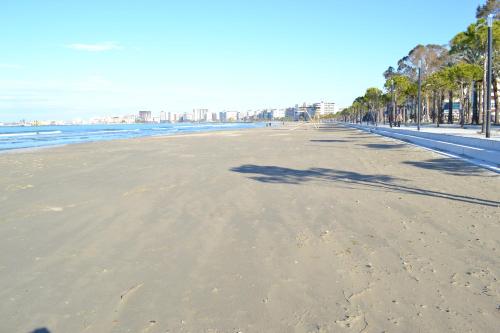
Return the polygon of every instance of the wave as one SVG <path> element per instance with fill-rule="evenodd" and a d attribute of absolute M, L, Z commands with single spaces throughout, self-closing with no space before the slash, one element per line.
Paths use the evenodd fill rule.
<path fill-rule="evenodd" d="M 8 133 L 0 133 L 0 137 L 13 137 L 24 136 L 43 135 L 56 134 L 60 134 L 63 132 L 61 131 L 39 131 L 35 132 L 28 132 Z"/>
<path fill-rule="evenodd" d="M 170 127 L 166 128 L 168 127 L 158 127 L 156 128 L 151 128 L 152 131 L 162 131 L 175 132 L 179 130 L 176 128 Z"/>
<path fill-rule="evenodd" d="M 17 128 L 12 132 L 8 129 L 0 128 L 0 152 L 7 150 L 75 143 L 82 142 L 102 141 L 120 138 L 175 135 L 180 133 L 214 131 L 236 128 L 259 127 L 264 124 L 222 123 L 180 123 L 167 126 L 143 126 L 139 125 L 135 126 L 120 126 L 98 127 L 92 125 L 70 126 L 64 128 L 58 127 L 53 127 L 45 129 L 35 127 L 29 128 Z"/>
<path fill-rule="evenodd" d="M 108 130 L 101 130 L 97 131 L 85 132 L 83 133 L 90 134 L 97 134 L 112 133 L 116 133 L 133 132 L 139 132 L 142 130 L 140 129 L 125 129 L 121 130 L 115 129 L 112 129 Z"/>

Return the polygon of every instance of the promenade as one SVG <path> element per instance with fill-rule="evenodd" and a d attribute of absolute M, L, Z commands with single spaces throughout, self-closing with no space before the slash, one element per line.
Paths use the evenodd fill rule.
<path fill-rule="evenodd" d="M 484 133 L 481 133 L 481 125 L 465 125 L 463 129 L 457 124 L 442 124 L 438 127 L 434 124 L 422 124 L 420 130 L 422 132 L 449 135 L 491 140 L 500 141 L 500 126 L 491 126 L 490 131 L 490 135 L 491 135 L 489 139 L 486 138 Z M 410 131 L 417 131 L 417 126 L 413 123 L 405 126 L 403 122 L 400 127 L 393 126 L 392 128 L 396 129 L 402 129 Z M 377 124 L 377 127 L 384 128 L 391 128 L 388 124 Z M 372 124 L 367 124 L 364 122 L 360 125 L 373 126 Z"/>
<path fill-rule="evenodd" d="M 99 142 L 0 155 L 0 315 L 0 332 L 29 332 L 42 328 L 49 332 L 395 332 L 496 332 L 500 316 L 500 227 L 500 180 L 497 173 L 411 145 L 343 126 L 322 124 L 317 130 L 312 126 L 269 128 Z"/>
<path fill-rule="evenodd" d="M 385 124 L 362 124 L 344 123 L 344 125 L 350 127 L 415 144 L 419 146 L 429 148 L 443 153 L 450 156 L 462 159 L 468 162 L 488 169 L 495 172 L 500 173 L 500 127 L 492 127 L 490 138 L 486 138 L 483 132 L 481 134 L 481 126 L 466 126 L 462 128 L 458 125 L 441 125 L 438 127 L 431 125 L 424 125 L 418 130 L 416 126 L 395 126 L 391 127 Z"/>

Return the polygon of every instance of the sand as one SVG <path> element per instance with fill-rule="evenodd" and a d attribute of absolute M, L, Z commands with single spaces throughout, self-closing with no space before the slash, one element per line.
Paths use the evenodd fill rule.
<path fill-rule="evenodd" d="M 295 130 L 271 128 L 92 143 L 0 155 L 0 332 L 87 332 L 496 332 L 500 326 L 500 181 L 496 173 L 410 145 L 338 126 L 315 129 L 305 126 Z"/>

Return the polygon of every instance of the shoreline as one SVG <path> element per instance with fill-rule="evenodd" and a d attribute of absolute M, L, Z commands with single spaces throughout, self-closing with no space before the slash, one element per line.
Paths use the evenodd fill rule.
<path fill-rule="evenodd" d="M 140 139 L 173 137 L 190 135 L 203 134 L 209 134 L 221 132 L 234 131 L 253 130 L 265 128 L 266 127 L 256 127 L 254 128 L 237 128 L 217 129 L 202 131 L 187 131 L 181 132 L 160 134 L 154 135 L 149 135 L 132 137 L 122 138 L 114 138 L 80 142 L 56 144 L 52 145 L 47 145 L 35 147 L 17 148 L 0 150 L 0 155 L 5 154 L 24 153 L 35 152 L 42 149 L 45 150 L 45 149 L 58 148 L 69 146 L 75 146 L 87 144 L 91 144 L 104 142 L 121 141 Z"/>

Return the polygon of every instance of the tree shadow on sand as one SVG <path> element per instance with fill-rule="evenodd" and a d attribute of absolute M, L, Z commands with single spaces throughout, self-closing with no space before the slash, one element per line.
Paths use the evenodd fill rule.
<path fill-rule="evenodd" d="M 310 140 L 310 142 L 314 142 L 329 143 L 346 142 L 347 142 L 346 140 L 336 139 L 312 139 L 314 140 Z"/>
<path fill-rule="evenodd" d="M 453 175 L 464 176 L 480 176 L 484 178 L 485 174 L 482 169 L 474 165 L 460 160 L 455 158 L 436 158 L 423 161 L 405 161 L 401 163 L 409 165 L 420 168 L 430 170 L 434 170 L 442 172 Z"/>
<path fill-rule="evenodd" d="M 347 136 L 348 138 L 357 139 L 367 139 L 365 138 L 373 139 L 374 137 L 374 135 L 365 134 L 361 133 L 356 133 L 358 134 L 350 134 Z"/>
<path fill-rule="evenodd" d="M 496 201 L 478 198 L 417 188 L 400 184 L 405 179 L 401 179 L 387 175 L 377 175 L 363 174 L 351 171 L 346 171 L 322 168 L 311 168 L 303 170 L 274 166 L 263 166 L 247 164 L 229 169 L 234 172 L 251 175 L 249 178 L 263 183 L 299 185 L 304 183 L 316 181 L 352 184 L 393 192 L 418 195 L 433 197 L 457 201 L 494 207 L 500 207 L 500 202 Z"/>
<path fill-rule="evenodd" d="M 374 143 L 371 143 L 367 144 L 359 144 L 359 146 L 363 146 L 372 149 L 396 149 L 405 147 L 409 147 L 405 144 L 395 144 L 397 143 L 389 144 L 382 144 Z"/>

